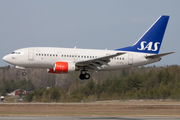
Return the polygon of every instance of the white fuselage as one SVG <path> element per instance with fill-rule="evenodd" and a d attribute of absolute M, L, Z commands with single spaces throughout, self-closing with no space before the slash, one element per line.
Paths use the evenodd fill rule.
<path fill-rule="evenodd" d="M 113 58 L 110 58 L 109 66 L 105 65 L 102 65 L 103 69 L 98 69 L 101 70 L 114 70 L 132 67 L 137 66 L 145 65 L 147 64 L 156 62 L 160 60 L 160 56 L 159 58 L 153 58 L 155 59 L 150 58 L 146 59 L 145 55 L 146 56 L 151 54 L 144 53 L 132 52 L 123 51 L 105 50 L 84 49 L 70 48 L 62 48 L 44 47 L 32 47 L 28 48 L 25 48 L 16 50 L 11 54 L 6 55 L 3 59 L 4 60 L 9 63 L 13 65 L 28 68 L 40 68 L 53 69 L 53 67 L 54 63 L 58 61 L 73 62 L 86 60 L 103 56 L 114 54 L 118 52 L 123 52 L 127 53 Z"/>

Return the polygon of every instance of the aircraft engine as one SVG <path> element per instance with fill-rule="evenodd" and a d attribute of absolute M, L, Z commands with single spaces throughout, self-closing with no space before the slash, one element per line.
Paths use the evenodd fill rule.
<path fill-rule="evenodd" d="M 47 69 L 47 72 L 50 73 L 59 73 L 57 74 L 65 73 L 74 72 L 76 67 L 75 68 L 75 64 L 71 62 L 55 62 L 54 67 L 53 65 L 53 69 Z"/>

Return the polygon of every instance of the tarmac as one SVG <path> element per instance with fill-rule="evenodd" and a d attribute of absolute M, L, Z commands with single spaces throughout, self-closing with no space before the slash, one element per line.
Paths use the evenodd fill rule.
<path fill-rule="evenodd" d="M 179 120 L 180 118 L 180 117 L 11 117 L 7 116 L 9 117 L 0 117 L 0 120 Z"/>

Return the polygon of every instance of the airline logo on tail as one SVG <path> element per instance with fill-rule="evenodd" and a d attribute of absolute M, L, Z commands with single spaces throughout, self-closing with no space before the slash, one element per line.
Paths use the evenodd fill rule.
<path fill-rule="evenodd" d="M 153 42 L 149 42 L 148 44 L 146 45 L 147 42 L 146 41 L 142 41 L 140 45 L 141 45 L 141 48 L 137 48 L 138 50 L 146 50 L 147 49 L 148 51 L 157 51 L 158 50 L 158 44 L 161 44 L 159 42 L 156 42 L 154 43 L 154 49 L 152 49 L 152 46 L 153 46 Z M 146 46 L 145 45 L 146 45 Z"/>
<path fill-rule="evenodd" d="M 163 38 L 166 28 L 169 18 L 169 16 L 168 16 L 162 15 L 164 16 L 160 16 L 155 22 L 142 36 L 133 46 L 126 47 L 124 48 L 117 49 L 115 50 L 121 51 L 125 51 L 140 52 L 145 53 L 158 54 L 160 49 Z"/>

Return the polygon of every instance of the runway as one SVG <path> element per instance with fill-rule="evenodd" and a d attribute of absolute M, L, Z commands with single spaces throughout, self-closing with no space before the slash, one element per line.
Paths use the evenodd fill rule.
<path fill-rule="evenodd" d="M 179 120 L 180 118 L 180 117 L 0 117 L 0 120 Z"/>
<path fill-rule="evenodd" d="M 82 103 L 84 102 L 80 103 L 20 103 L 22 102 L 16 103 L 6 103 L 0 102 L 0 105 L 80 105 L 84 104 L 89 105 L 101 104 L 112 105 L 150 105 L 148 106 L 155 105 L 160 105 L 165 106 L 163 105 L 168 106 L 175 105 L 180 106 L 180 101 L 150 101 L 146 100 L 145 102 L 145 100 L 141 101 L 140 100 L 128 101 L 111 100 L 107 101 L 104 101 L 90 102 L 85 103 L 87 102 Z"/>
<path fill-rule="evenodd" d="M 59 120 L 72 120 L 70 119 L 77 120 L 130 120 L 165 120 L 163 119 L 171 120 L 180 119 L 180 101 L 163 101 L 159 102 L 153 101 L 119 101 L 106 101 L 102 102 L 82 103 L 1 103 L 0 106 L 0 120 L 25 120 L 23 119 L 30 120 L 42 120 L 46 119 Z"/>

